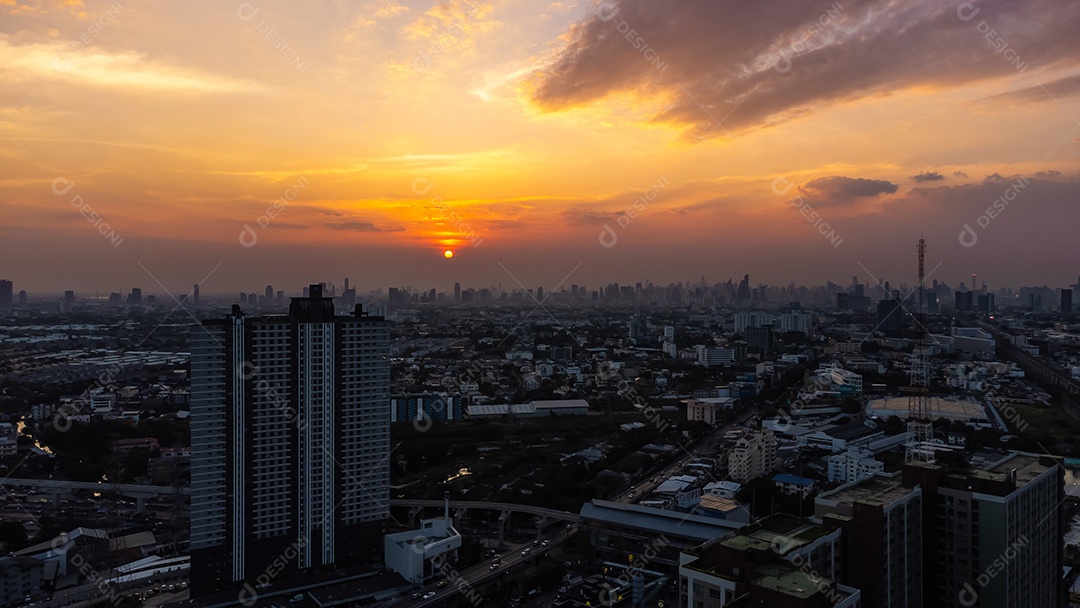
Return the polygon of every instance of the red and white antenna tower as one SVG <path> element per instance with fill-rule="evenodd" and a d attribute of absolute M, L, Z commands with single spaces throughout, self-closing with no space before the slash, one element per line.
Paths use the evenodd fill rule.
<path fill-rule="evenodd" d="M 915 340 L 911 362 L 910 383 L 913 392 L 909 399 L 908 418 L 908 442 L 906 446 L 905 462 L 933 462 L 934 458 L 933 441 L 933 431 L 929 393 L 930 379 L 930 366 L 925 342 L 926 330 L 923 308 L 925 299 L 924 294 L 924 261 L 926 248 L 925 239 L 920 238 L 917 246 L 918 258 L 917 311 L 914 321 Z"/>

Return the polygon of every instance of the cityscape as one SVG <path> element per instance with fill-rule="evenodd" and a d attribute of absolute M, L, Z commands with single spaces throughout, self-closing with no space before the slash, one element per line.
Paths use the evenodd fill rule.
<path fill-rule="evenodd" d="M 121 0 L 0 0 L 0 526 L 0 608 L 1080 608 L 1080 53 L 1080 4 L 1048 1 L 817 0 L 805 3 L 674 0 L 380 0 L 131 5 Z"/>

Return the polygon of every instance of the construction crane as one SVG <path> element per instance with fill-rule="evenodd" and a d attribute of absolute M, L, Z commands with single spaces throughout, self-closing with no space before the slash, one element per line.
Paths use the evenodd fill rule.
<path fill-rule="evenodd" d="M 925 342 L 926 330 L 923 308 L 925 299 L 923 286 L 925 277 L 924 264 L 926 247 L 925 239 L 920 238 L 918 244 L 918 282 L 917 287 L 918 305 L 914 320 L 914 330 L 915 338 L 911 362 L 910 381 L 912 392 L 909 398 L 907 427 L 908 433 L 908 441 L 906 445 L 905 462 L 934 462 L 933 431 L 929 391 L 930 381 L 930 366 Z"/>

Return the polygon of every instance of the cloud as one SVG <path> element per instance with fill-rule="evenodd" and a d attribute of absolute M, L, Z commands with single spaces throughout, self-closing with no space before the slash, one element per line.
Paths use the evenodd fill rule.
<path fill-rule="evenodd" d="M 926 171 L 912 176 L 910 178 L 917 182 L 940 181 L 946 179 L 942 174 L 935 171 Z"/>
<path fill-rule="evenodd" d="M 849 203 L 858 198 L 866 198 L 873 197 L 883 194 L 894 194 L 898 189 L 897 185 L 885 180 L 878 180 L 840 176 L 829 176 L 814 179 L 799 187 L 800 192 L 806 197 L 820 205 Z"/>
<path fill-rule="evenodd" d="M 530 84 L 533 102 L 549 112 L 589 104 L 615 93 L 636 92 L 658 103 L 653 121 L 686 127 L 690 136 L 704 137 L 754 129 L 811 114 L 815 109 L 910 88 L 952 88 L 983 79 L 1013 77 L 1018 69 L 981 30 L 983 22 L 1016 53 L 1020 48 L 1026 71 L 1048 66 L 1060 69 L 1078 66 L 1080 54 L 1080 5 L 1052 0 L 992 0 L 980 2 L 978 18 L 958 14 L 957 5 L 930 0 L 895 2 L 888 0 L 846 0 L 832 4 L 763 0 L 751 3 L 691 2 L 672 0 L 612 0 L 566 31 L 564 46 L 538 70 Z"/>
<path fill-rule="evenodd" d="M 377 227 L 374 223 L 368 222 L 348 221 L 350 222 L 326 223 L 323 226 L 336 230 L 360 232 L 403 232 L 405 228 L 398 226 L 394 227 L 382 228 Z"/>
<path fill-rule="evenodd" d="M 989 99 L 1026 102 L 1047 102 L 1054 103 L 1063 98 L 1080 94 L 1080 74 L 1065 77 L 1049 82 L 1001 93 L 990 97 Z"/>
<path fill-rule="evenodd" d="M 249 93 L 263 91 L 264 87 L 256 82 L 213 74 L 194 68 L 170 65 L 134 51 L 108 51 L 97 48 L 90 49 L 68 42 L 54 41 L 16 45 L 7 35 L 0 34 L 0 83 L 36 82 L 44 79 L 74 83 L 83 86 L 144 91 L 165 91 L 177 93 Z"/>
<path fill-rule="evenodd" d="M 968 176 L 967 174 L 962 171 L 958 170 L 957 170 L 952 173 L 953 176 L 963 178 L 967 178 Z"/>

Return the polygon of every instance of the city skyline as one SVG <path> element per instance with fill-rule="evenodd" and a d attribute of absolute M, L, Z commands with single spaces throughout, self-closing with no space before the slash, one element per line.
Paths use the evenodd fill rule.
<path fill-rule="evenodd" d="M 824 281 L 859 273 L 910 280 L 910 251 L 920 236 L 930 242 L 929 267 L 951 284 L 976 271 L 993 285 L 1070 285 L 1076 274 L 1078 216 L 1071 207 L 1080 194 L 1077 7 L 1048 1 L 959 3 L 820 2 L 796 7 L 769 1 L 751 8 L 628 0 L 534 5 L 520 1 L 381 2 L 296 7 L 280 2 L 207 7 L 192 15 L 180 5 L 131 6 L 116 1 L 6 5 L 0 31 L 0 128 L 0 206 L 7 220 L 0 236 L 4 276 L 30 292 L 161 284 L 172 287 L 203 282 L 207 294 L 256 276 L 272 276 L 275 283 L 304 285 L 312 266 L 368 284 L 509 283 L 554 286 L 564 277 L 583 284 L 689 277 L 751 274 L 776 284 Z"/>

